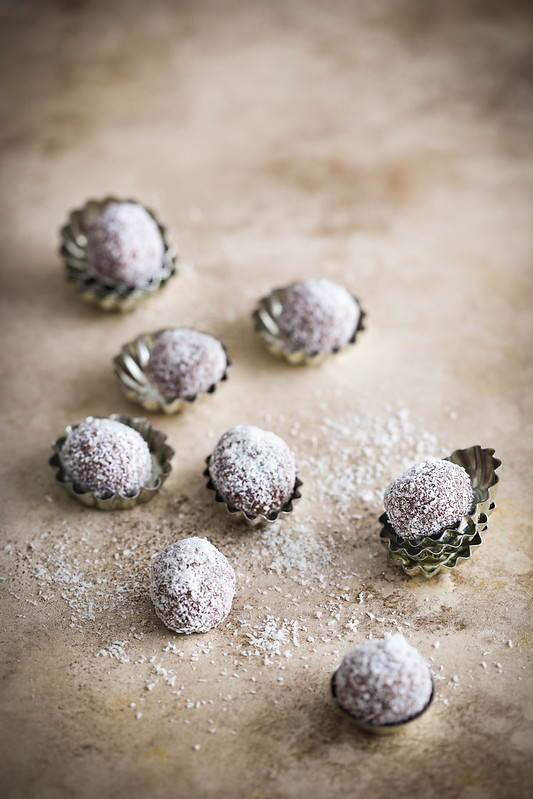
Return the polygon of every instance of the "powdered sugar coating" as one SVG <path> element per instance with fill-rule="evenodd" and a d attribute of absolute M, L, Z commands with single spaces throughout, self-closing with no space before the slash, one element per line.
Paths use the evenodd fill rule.
<path fill-rule="evenodd" d="M 235 572 L 224 555 L 205 538 L 191 537 L 174 543 L 158 554 L 153 563 L 150 590 L 150 595 L 157 615 L 165 625 L 176 632 L 187 634 L 205 632 L 219 625 L 229 614 L 234 596 L 236 584 Z"/>
<path fill-rule="evenodd" d="M 292 496 L 296 478 L 296 468 L 294 456 L 284 441 L 277 435 L 254 426 L 236 426 L 225 433 L 218 442 L 209 462 L 209 472 L 213 485 L 227 504 L 250 515 L 267 514 L 280 509 Z"/>
<path fill-rule="evenodd" d="M 402 635 L 398 634 L 383 640 L 373 639 L 347 653 L 337 671 L 334 679 L 337 703 L 345 710 L 363 722 L 377 725 L 403 722 L 422 711 L 428 705 L 432 691 L 432 681 L 429 668 L 417 650 L 408 644 Z"/>
<path fill-rule="evenodd" d="M 151 351 L 150 359 L 145 370 L 147 375 L 168 402 L 178 398 L 193 399 L 199 394 L 205 393 L 224 376 L 227 365 L 226 353 L 220 341 L 210 335 L 191 329 L 166 330 L 158 336 Z"/>
<path fill-rule="evenodd" d="M 360 309 L 358 304 L 345 288 L 326 279 L 318 279 L 293 284 L 287 288 L 281 312 L 277 320 L 281 338 L 290 351 L 304 351 L 308 356 L 320 352 L 332 352 L 347 344 L 356 330 L 360 316 Z"/>
<path fill-rule="evenodd" d="M 415 464 L 392 481 L 385 490 L 384 499 L 385 510 L 396 533 L 407 539 L 416 539 L 439 532 L 447 527 L 452 527 L 459 522 L 461 518 L 470 512 L 474 503 L 474 497 L 470 478 L 464 468 L 448 461 L 431 458 Z"/>
<path fill-rule="evenodd" d="M 152 461 L 147 443 L 137 431 L 122 423 L 111 419 L 89 418 L 83 422 L 68 436 L 60 454 L 62 465 L 67 475 L 76 487 L 83 491 L 91 491 L 102 499 L 117 493 L 123 496 L 132 496 L 138 493 L 141 487 L 149 483 L 152 471 Z"/>
<path fill-rule="evenodd" d="M 107 284 L 123 289 L 147 285 L 161 270 L 164 252 L 164 246 L 160 231 L 154 219 L 141 205 L 131 202 L 113 202 L 106 206 L 102 212 L 88 223 L 85 230 L 87 241 L 87 260 L 95 275 Z"/>

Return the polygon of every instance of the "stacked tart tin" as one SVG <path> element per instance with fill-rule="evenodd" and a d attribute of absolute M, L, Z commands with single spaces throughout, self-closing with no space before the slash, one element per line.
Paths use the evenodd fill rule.
<path fill-rule="evenodd" d="M 475 500 L 475 504 L 471 513 L 463 517 L 456 526 L 413 541 L 408 541 L 396 532 L 390 522 L 386 513 L 382 514 L 379 520 L 382 526 L 380 537 L 381 542 L 387 551 L 389 561 L 400 567 L 409 576 L 420 574 L 426 577 L 432 577 L 442 570 L 455 568 L 459 561 L 470 559 L 473 550 L 483 544 L 483 535 L 487 529 L 489 516 L 496 507 L 495 497 L 499 482 L 498 470 L 502 462 L 494 455 L 494 449 L 481 447 L 476 445 L 468 448 L 455 450 L 446 460 L 463 467 L 470 477 Z"/>

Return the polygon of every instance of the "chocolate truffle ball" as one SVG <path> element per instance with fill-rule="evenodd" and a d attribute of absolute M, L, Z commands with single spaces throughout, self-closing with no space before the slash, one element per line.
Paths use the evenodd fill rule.
<path fill-rule="evenodd" d="M 432 534 L 438 533 L 447 527 L 454 527 L 474 506 L 474 497 L 470 479 L 464 468 L 448 461 L 431 458 L 425 461 L 417 463 L 393 480 L 386 488 L 384 496 L 384 505 L 390 522 L 397 534 L 409 540 L 414 540 Z"/>
<path fill-rule="evenodd" d="M 205 393 L 224 376 L 227 365 L 227 357 L 222 345 L 216 338 L 192 329 L 176 329 L 162 332 L 156 339 L 145 372 L 162 396 L 169 402 L 177 398 L 194 399 L 198 394 Z"/>
<path fill-rule="evenodd" d="M 131 202 L 113 202 L 106 206 L 100 214 L 88 222 L 85 231 L 87 242 L 87 261 L 96 277 L 106 284 L 124 290 L 129 288 L 145 286 L 160 273 L 164 252 L 164 246 L 160 231 L 154 219 L 141 205 Z"/>
<path fill-rule="evenodd" d="M 302 351 L 309 356 L 320 352 L 334 352 L 348 343 L 355 332 L 360 318 L 360 309 L 358 304 L 345 288 L 326 279 L 318 279 L 293 284 L 287 288 L 281 312 L 277 320 L 280 335 L 284 343 L 291 352 Z"/>
<path fill-rule="evenodd" d="M 234 570 L 224 555 L 205 538 L 193 537 L 174 543 L 158 554 L 153 563 L 150 590 L 150 595 L 157 615 L 165 625 L 176 632 L 185 634 L 205 632 L 219 625 L 229 614 L 235 593 L 236 579 Z"/>
<path fill-rule="evenodd" d="M 406 721 L 423 710 L 429 703 L 432 692 L 432 680 L 429 668 L 417 650 L 408 644 L 402 636 L 398 634 L 387 639 L 379 640 L 375 639 L 355 648 L 346 654 L 334 677 L 336 700 L 341 707 L 357 719 L 366 723 L 379 725 Z"/>
<path fill-rule="evenodd" d="M 250 515 L 267 514 L 280 509 L 290 498 L 293 492 L 296 478 L 296 468 L 293 454 L 283 440 L 275 434 L 253 426 L 236 426 L 225 433 L 217 444 L 209 461 L 209 472 L 213 485 L 227 504 Z"/>
<path fill-rule="evenodd" d="M 152 462 L 148 445 L 140 434 L 129 426 L 114 420 L 101 418 L 88 418 L 71 432 L 62 448 L 60 456 L 63 467 L 68 477 L 79 490 L 92 492 L 103 499 L 117 493 L 123 496 L 133 496 L 151 480 Z"/>

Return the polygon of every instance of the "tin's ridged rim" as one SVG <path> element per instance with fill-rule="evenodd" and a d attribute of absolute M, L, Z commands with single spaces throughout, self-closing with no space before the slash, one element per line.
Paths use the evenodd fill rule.
<path fill-rule="evenodd" d="M 280 335 L 278 320 L 282 310 L 287 290 L 290 286 L 274 289 L 269 295 L 260 299 L 257 306 L 252 315 L 255 331 L 271 353 L 284 359 L 292 365 L 318 365 L 328 358 L 345 351 L 355 343 L 358 333 L 365 329 L 364 320 L 366 314 L 357 298 L 353 297 L 359 308 L 360 313 L 357 326 L 346 345 L 331 351 L 322 351 L 308 355 L 302 350 L 291 351 L 282 339 Z"/>
<path fill-rule="evenodd" d="M 330 688 L 332 699 L 339 710 L 349 717 L 358 728 L 376 735 L 387 735 L 396 733 L 417 721 L 424 715 L 433 703 L 436 694 L 435 687 L 435 680 L 428 666 L 432 684 L 432 689 L 430 697 L 426 706 L 416 714 L 404 720 L 397 722 L 391 722 L 383 724 L 376 724 L 364 721 L 354 715 L 339 703 L 336 694 L 336 677 L 338 669 L 333 672 L 330 682 Z"/>
<path fill-rule="evenodd" d="M 209 467 L 211 456 L 206 457 L 206 467 L 203 472 L 203 476 L 207 478 L 206 488 L 213 492 L 215 501 L 230 517 L 237 519 L 244 519 L 249 525 L 254 526 L 260 524 L 273 524 L 282 516 L 287 516 L 293 513 L 294 507 L 301 499 L 301 494 L 300 489 L 304 484 L 297 476 L 296 478 L 292 494 L 288 501 L 280 508 L 267 514 L 261 514 L 253 515 L 229 505 L 215 487 L 210 476 Z"/>
<path fill-rule="evenodd" d="M 387 552 L 389 561 L 401 567 L 404 572 L 410 576 L 420 574 L 427 577 L 432 577 L 442 570 L 453 570 L 460 561 L 469 559 L 473 551 L 483 543 L 483 533 L 488 529 L 488 518 L 496 507 L 495 497 L 500 479 L 498 472 L 501 466 L 501 460 L 495 456 L 495 450 L 476 445 L 468 448 L 455 450 L 451 455 L 444 459 L 461 466 L 467 471 L 471 481 L 475 499 L 475 504 L 470 514 L 466 515 L 452 528 L 447 528 L 435 535 L 425 537 L 416 541 L 408 541 L 396 533 L 389 521 L 387 514 L 383 513 L 379 519 L 381 526 L 380 539 Z"/>
<path fill-rule="evenodd" d="M 108 196 L 100 200 L 91 199 L 81 208 L 71 211 L 67 222 L 60 230 L 61 242 L 60 252 L 65 264 L 67 280 L 73 284 L 81 299 L 106 311 L 128 311 L 133 309 L 143 300 L 159 291 L 176 272 L 175 265 L 176 256 L 169 239 L 167 228 L 161 224 L 154 212 L 134 199 Z M 157 224 L 164 246 L 164 252 L 159 275 L 150 281 L 146 286 L 124 289 L 104 284 L 90 269 L 86 253 L 87 241 L 85 233 L 87 222 L 102 212 L 109 204 L 122 202 L 134 203 L 144 208 Z"/>
<path fill-rule="evenodd" d="M 220 383 L 227 381 L 228 377 L 228 370 L 231 364 L 226 348 L 220 341 L 226 356 L 226 369 L 221 379 L 213 384 L 207 391 L 190 398 L 177 398 L 168 402 L 160 393 L 145 371 L 156 339 L 163 333 L 168 332 L 178 328 L 164 328 L 151 333 L 144 333 L 122 346 L 120 354 L 113 359 L 114 370 L 113 375 L 118 382 L 122 392 L 130 401 L 142 406 L 146 410 L 168 414 L 174 414 L 214 393 Z"/>
<path fill-rule="evenodd" d="M 125 424 L 138 432 L 146 442 L 150 451 L 152 462 L 152 476 L 149 484 L 141 487 L 139 491 L 133 496 L 126 496 L 116 493 L 108 497 L 101 497 L 90 491 L 82 491 L 73 483 L 64 470 L 61 458 L 61 451 L 69 435 L 78 428 L 79 424 L 68 426 L 65 430 L 65 434 L 56 440 L 52 445 L 54 453 L 49 459 L 49 463 L 55 470 L 56 481 L 62 486 L 79 502 L 88 507 L 93 507 L 103 510 L 130 509 L 138 504 L 150 501 L 158 492 L 172 470 L 171 461 L 174 454 L 174 449 L 165 443 L 167 438 L 166 434 L 152 427 L 151 423 L 146 418 L 132 418 L 122 414 L 112 414 L 106 417 L 87 417 L 86 421 L 96 418 L 105 418 Z"/>

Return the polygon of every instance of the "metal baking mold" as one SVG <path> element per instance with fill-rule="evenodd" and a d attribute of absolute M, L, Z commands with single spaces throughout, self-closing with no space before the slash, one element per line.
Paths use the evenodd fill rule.
<path fill-rule="evenodd" d="M 166 434 L 152 427 L 151 423 L 145 418 L 133 418 L 120 414 L 112 414 L 107 417 L 87 417 L 86 421 L 95 418 L 107 418 L 124 424 L 139 432 L 149 446 L 152 462 L 152 475 L 150 483 L 143 487 L 133 496 L 126 496 L 116 493 L 106 497 L 99 496 L 91 491 L 84 491 L 75 485 L 64 470 L 61 458 L 61 452 L 67 438 L 79 425 L 68 426 L 65 430 L 65 434 L 56 440 L 52 445 L 54 453 L 49 459 L 49 463 L 56 471 L 56 481 L 61 485 L 79 502 L 88 507 L 93 507 L 104 510 L 130 509 L 141 503 L 149 502 L 158 492 L 172 470 L 171 461 L 174 454 L 174 449 L 165 443 L 167 438 Z"/>

